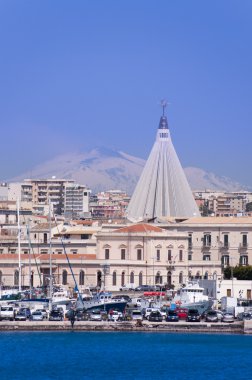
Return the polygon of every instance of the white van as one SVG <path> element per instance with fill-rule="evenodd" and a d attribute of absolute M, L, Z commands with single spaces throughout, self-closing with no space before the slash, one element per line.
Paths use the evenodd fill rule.
<path fill-rule="evenodd" d="M 13 321 L 14 319 L 14 310 L 13 306 L 0 306 L 0 321 L 4 320 L 8 320 Z"/>

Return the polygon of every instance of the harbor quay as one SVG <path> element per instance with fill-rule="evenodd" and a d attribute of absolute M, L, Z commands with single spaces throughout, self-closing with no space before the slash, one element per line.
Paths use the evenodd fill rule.
<path fill-rule="evenodd" d="M 220 334 L 224 333 L 233 334 L 252 334 L 252 321 L 236 321 L 233 323 L 225 323 L 221 322 L 217 323 L 208 323 L 204 322 L 192 323 L 182 321 L 171 323 L 164 322 L 157 323 L 153 323 L 149 321 L 123 321 L 119 322 L 101 321 L 98 322 L 94 321 L 75 321 L 73 328 L 69 320 L 65 320 L 60 322 L 48 321 L 32 322 L 34 321 L 5 321 L 0 323 L 0 332 L 13 331 L 90 331 L 106 331 L 110 332 L 117 331 L 128 331 L 159 332 L 176 333 L 174 332 L 185 333 L 214 333 Z"/>

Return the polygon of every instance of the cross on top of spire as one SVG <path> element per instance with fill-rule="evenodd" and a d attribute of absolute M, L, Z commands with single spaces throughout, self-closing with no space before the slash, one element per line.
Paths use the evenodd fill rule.
<path fill-rule="evenodd" d="M 163 117 L 165 113 L 165 108 L 167 107 L 168 103 L 165 99 L 162 99 L 160 103 L 161 103 L 161 107 L 163 108 Z"/>

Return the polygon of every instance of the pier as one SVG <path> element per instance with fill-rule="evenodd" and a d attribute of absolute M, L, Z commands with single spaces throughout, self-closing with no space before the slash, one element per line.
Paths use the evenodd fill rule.
<path fill-rule="evenodd" d="M 190 323 L 182 321 L 176 323 L 164 322 L 156 323 L 145 321 L 141 322 L 137 321 L 123 322 L 111 322 L 75 321 L 73 328 L 72 329 L 70 321 L 55 322 L 51 321 L 36 322 L 28 321 L 6 321 L 4 322 L 0 322 L 0 332 L 9 331 L 68 331 L 72 330 L 77 331 L 130 331 L 163 332 L 172 333 L 176 332 L 183 333 L 209 333 L 248 334 L 252 334 L 252 321 L 229 323 L 208 323 L 204 322 L 194 323 Z"/>

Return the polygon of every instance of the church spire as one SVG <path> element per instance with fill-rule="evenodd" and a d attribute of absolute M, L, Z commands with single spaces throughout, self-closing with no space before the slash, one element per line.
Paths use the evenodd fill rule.
<path fill-rule="evenodd" d="M 127 211 L 128 219 L 134 222 L 146 219 L 151 219 L 169 217 L 186 217 L 200 216 L 200 214 L 184 172 L 177 155 L 171 140 L 167 119 L 165 113 L 165 109 L 167 105 L 167 101 L 162 101 L 161 105 L 163 109 L 155 142 L 136 187 L 129 204 Z"/>

